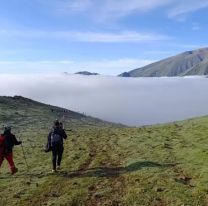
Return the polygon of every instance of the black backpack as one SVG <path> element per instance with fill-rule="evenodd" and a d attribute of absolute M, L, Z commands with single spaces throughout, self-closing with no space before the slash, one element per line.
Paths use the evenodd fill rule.
<path fill-rule="evenodd" d="M 53 131 L 51 134 L 51 146 L 58 145 L 62 144 L 62 139 L 61 135 L 56 133 Z"/>

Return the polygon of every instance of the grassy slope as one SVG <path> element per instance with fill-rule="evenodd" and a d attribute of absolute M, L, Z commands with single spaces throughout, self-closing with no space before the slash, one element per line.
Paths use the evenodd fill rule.
<path fill-rule="evenodd" d="M 0 108 L 1 114 L 0 123 L 4 122 L 7 117 L 20 124 L 27 123 L 27 127 L 15 127 L 16 133 L 20 134 L 24 142 L 24 145 L 31 171 L 27 172 L 24 162 L 22 158 L 21 147 L 15 147 L 15 159 L 16 163 L 19 168 L 19 173 L 12 177 L 8 174 L 7 165 L 4 163 L 0 176 L 0 205 L 28 205 L 32 206 L 43 205 L 87 205 L 91 206 L 100 205 L 139 205 L 143 206 L 148 205 L 160 206 L 165 205 L 171 205 L 175 206 L 180 205 L 208 205 L 208 146 L 207 142 L 208 126 L 208 119 L 207 117 L 171 124 L 148 127 L 136 128 L 120 128 L 90 119 L 81 118 L 66 118 L 66 124 L 67 128 L 75 127 L 74 132 L 68 132 L 69 137 L 65 144 L 64 160 L 62 167 L 62 171 L 57 174 L 50 174 L 51 154 L 45 154 L 41 150 L 51 122 L 58 114 L 51 112 L 48 106 L 34 104 L 27 107 L 23 107 L 17 104 L 18 108 L 18 114 L 15 114 L 11 104 L 7 104 L 0 102 Z M 37 120 L 42 120 L 41 125 Z"/>

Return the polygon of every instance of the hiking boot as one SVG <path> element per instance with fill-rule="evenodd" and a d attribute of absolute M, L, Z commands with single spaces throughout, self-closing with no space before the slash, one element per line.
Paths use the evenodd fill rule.
<path fill-rule="evenodd" d="M 12 168 L 11 174 L 13 175 L 18 172 L 18 168 L 14 167 L 15 168 Z"/>
<path fill-rule="evenodd" d="M 58 171 L 61 170 L 60 166 L 56 166 L 58 167 L 56 168 Z"/>
<path fill-rule="evenodd" d="M 58 170 L 52 169 L 52 173 L 56 173 L 57 171 Z"/>

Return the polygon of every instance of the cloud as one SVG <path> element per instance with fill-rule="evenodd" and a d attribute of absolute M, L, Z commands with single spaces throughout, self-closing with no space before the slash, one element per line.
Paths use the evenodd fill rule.
<path fill-rule="evenodd" d="M 173 18 L 177 18 L 181 20 L 183 19 L 183 21 L 185 17 L 184 15 L 197 11 L 204 8 L 208 7 L 208 0 L 202 0 L 198 1 L 194 0 L 151 0 L 147 1 L 129 0 L 123 0 L 119 1 L 113 0 L 108 0 L 102 8 L 103 14 L 101 11 L 101 15 L 112 17 L 114 16 L 117 17 L 121 17 L 126 16 L 133 13 L 144 12 L 148 12 L 153 10 L 154 9 L 163 8 L 164 11 L 167 11 L 169 17 Z"/>
<path fill-rule="evenodd" d="M 63 13 L 62 14 L 66 12 L 80 12 L 84 11 L 88 9 L 92 6 L 93 2 L 92 0 L 56 0 L 50 1 L 52 0 L 47 0 L 45 1 L 40 3 L 52 6 L 55 9 L 59 12 Z"/>
<path fill-rule="evenodd" d="M 60 10 L 62 11 L 66 10 L 65 11 L 71 10 L 69 11 L 83 11 L 90 7 L 92 3 L 91 0 L 73 0 L 69 2 L 67 1 L 58 1 L 58 2 L 60 5 Z"/>
<path fill-rule="evenodd" d="M 98 0 L 55 0 L 51 1 L 47 0 L 43 2 L 42 3 L 49 6 L 53 6 L 57 11 L 62 11 L 68 12 L 69 15 L 72 11 L 75 11 L 80 12 L 91 10 L 97 10 L 97 13 L 99 13 L 102 15 L 113 14 L 120 16 L 124 15 L 128 15 L 130 13 L 138 10 L 141 11 L 147 11 L 167 4 L 173 0 L 150 0 L 146 1 L 130 0 L 119 0 L 121 1 L 113 0 L 106 0 L 102 1 Z"/>
<path fill-rule="evenodd" d="M 125 31 L 113 33 L 107 32 L 94 32 L 88 31 L 84 32 L 78 31 L 57 31 L 35 30 L 2 30 L 4 29 L 0 30 L 0 36 L 3 36 L 7 38 L 9 37 L 16 38 L 14 37 L 23 38 L 33 38 L 60 39 L 64 39 L 68 41 L 83 42 L 94 42 L 107 43 L 128 42 L 132 42 L 137 43 L 154 41 L 167 40 L 171 38 L 171 37 L 163 35 L 152 33 L 143 33 L 132 31 Z"/>
<path fill-rule="evenodd" d="M 175 43 L 177 44 L 171 44 L 172 47 L 180 48 L 184 50 L 183 51 L 187 49 L 192 50 L 201 49 L 199 48 L 204 48 L 205 46 L 206 45 L 194 44 L 188 44 L 180 43 L 182 44 L 177 43 L 179 44 Z"/>
<path fill-rule="evenodd" d="M 189 13 L 197 11 L 204 8 L 208 7 L 208 0 L 202 0 L 198 1 L 194 0 L 182 0 L 180 1 L 175 1 L 177 2 L 173 8 L 171 10 L 170 8 L 169 14 L 168 12 L 169 17 L 176 17 L 188 14 Z"/>
<path fill-rule="evenodd" d="M 113 0 L 107 0 L 102 2 L 103 5 L 98 10 L 98 12 L 95 12 L 98 17 L 98 20 L 102 21 L 112 19 L 112 18 L 115 19 L 129 15 L 133 13 L 144 12 L 150 11 L 154 9 L 158 8 L 162 6 L 168 5 L 172 0 L 150 0 L 146 1 L 130 0 L 119 0 L 121 1 Z"/>
<path fill-rule="evenodd" d="M 138 13 L 145 12 L 149 12 L 155 9 L 162 8 L 163 8 L 163 11 L 167 13 L 168 17 L 175 18 L 178 20 L 183 21 L 185 20 L 187 14 L 203 9 L 208 7 L 208 0 L 203 0 L 199 1 L 193 0 L 151 0 L 147 1 L 129 0 L 123 0 L 119 1 L 113 0 L 107 0 L 109 1 L 105 1 L 104 5 L 102 7 L 101 12 L 97 15 L 101 15 L 101 19 L 107 19 L 115 17 L 116 18 L 124 17 L 128 15 Z"/>
<path fill-rule="evenodd" d="M 208 85 L 207 79 L 198 77 L 190 78 L 127 78 L 109 77 L 97 76 L 89 77 L 77 75 L 13 75 L 0 75 L 0 80 L 1 84 L 0 91 L 0 95 L 20 95 L 49 104 L 64 107 L 72 110 L 86 113 L 92 116 L 98 117 L 102 119 L 115 122 L 119 122 L 134 126 L 167 122 L 184 119 L 196 116 L 207 115 L 208 111 L 207 103 L 208 97 L 206 94 Z"/>
<path fill-rule="evenodd" d="M 111 20 L 112 21 L 132 14 L 136 14 L 145 12 L 149 12 L 155 9 L 163 8 L 164 13 L 167 13 L 168 17 L 172 18 L 176 18 L 178 20 L 184 20 L 186 15 L 192 12 L 194 12 L 204 8 L 208 7 L 208 0 L 202 0 L 198 1 L 194 0 L 150 0 L 146 1 L 138 0 L 106 0 L 102 1 L 98 0 L 68 0 L 64 1 L 52 1 L 54 2 L 48 1 L 48 4 L 54 4 L 55 8 L 65 14 L 70 14 L 74 12 L 85 12 L 89 16 L 93 17 L 95 21 L 107 21 Z"/>
<path fill-rule="evenodd" d="M 80 62 L 80 61 L 65 60 L 53 61 L 49 60 L 41 61 L 0 61 L 0 67 L 1 67 L 0 71 L 3 73 L 31 73 L 35 71 L 35 73 L 62 72 L 60 71 L 65 72 L 74 73 L 80 71 L 86 70 L 90 72 L 96 72 L 107 75 L 117 75 L 125 71 L 126 71 L 144 66 L 153 62 L 155 61 L 153 60 L 137 59 L 128 58 L 125 58 L 121 59 L 117 59 L 111 60 L 107 59 L 103 59 L 95 61 L 84 61 Z"/>
<path fill-rule="evenodd" d="M 86 42 L 146 42 L 153 41 L 166 40 L 170 38 L 170 37 L 162 35 L 155 34 L 149 33 L 143 33 L 128 31 L 123 31 L 125 32 L 115 33 L 101 33 L 85 32 L 87 33 L 77 32 L 71 33 L 71 38 L 72 36 L 74 40 Z"/>

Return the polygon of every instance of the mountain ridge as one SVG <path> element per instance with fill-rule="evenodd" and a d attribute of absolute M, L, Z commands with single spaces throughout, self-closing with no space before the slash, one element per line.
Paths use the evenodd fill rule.
<path fill-rule="evenodd" d="M 125 72 L 117 76 L 124 77 L 159 77 L 166 76 L 170 77 L 177 76 L 201 75 L 207 75 L 208 73 L 208 47 L 204 48 L 203 48 L 191 51 L 187 51 L 177 55 L 164 59 L 146 66 L 132 70 L 128 72 Z"/>
<path fill-rule="evenodd" d="M 119 127 L 124 125 L 108 122 L 95 117 L 93 117 L 64 108 L 43 103 L 27 98 L 20 96 L 13 96 L 15 97 L 7 96 L 0 96 L 0 113 L 1 111 L 0 121 L 6 123 L 11 123 L 12 125 L 16 125 L 17 121 L 10 121 L 11 119 L 20 120 L 23 124 L 21 125 L 25 125 L 32 126 L 29 124 L 39 124 L 37 125 L 43 124 L 48 126 L 45 127 L 50 127 L 54 120 L 58 119 L 61 121 L 70 122 L 71 126 L 75 126 L 80 125 L 84 126 L 84 127 L 89 125 L 98 127 L 103 126 L 117 126 Z M 10 115 L 7 115 L 9 111 Z"/>

